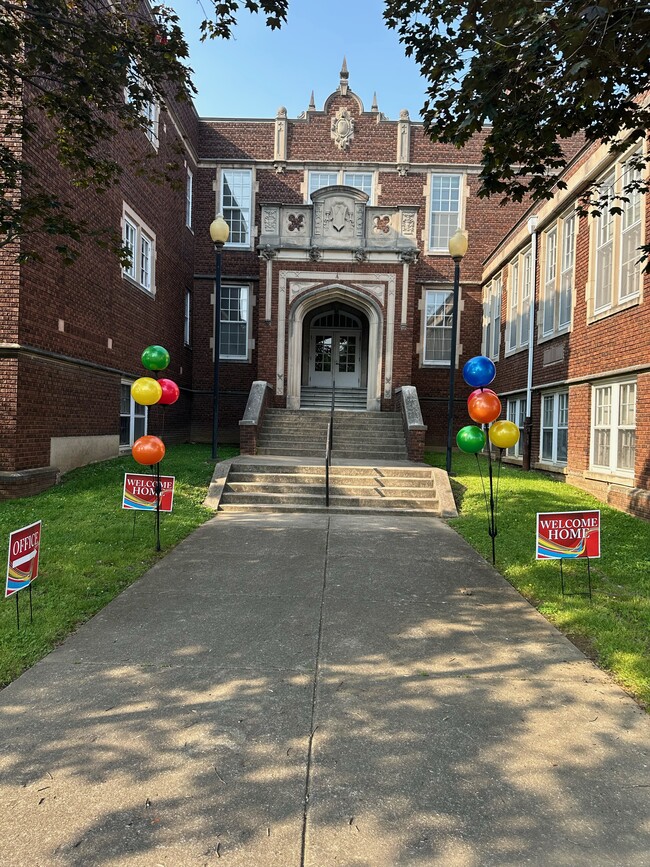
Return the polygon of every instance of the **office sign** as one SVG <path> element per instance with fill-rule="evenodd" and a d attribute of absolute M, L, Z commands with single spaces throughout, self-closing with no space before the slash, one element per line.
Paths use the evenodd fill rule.
<path fill-rule="evenodd" d="M 41 520 L 11 533 L 9 538 L 8 562 L 7 567 L 5 597 L 6 598 L 23 589 L 27 588 L 37 576 L 39 559 L 41 534 Z"/>

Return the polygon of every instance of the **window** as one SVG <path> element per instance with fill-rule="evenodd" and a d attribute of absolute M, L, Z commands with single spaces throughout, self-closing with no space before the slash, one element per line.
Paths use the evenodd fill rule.
<path fill-rule="evenodd" d="M 623 191 L 626 185 L 641 181 L 641 170 L 632 163 L 639 156 L 639 151 L 616 166 L 600 180 L 600 196 L 605 202 L 600 216 L 594 217 L 592 225 L 592 245 L 594 252 L 591 268 L 591 284 L 593 288 L 593 299 L 590 313 L 595 316 L 613 311 L 626 302 L 635 303 L 640 294 L 641 282 L 641 265 L 639 261 L 639 248 L 642 242 L 641 207 L 641 195 L 637 190 Z M 611 206 L 621 213 L 610 213 Z"/>
<path fill-rule="evenodd" d="M 506 450 L 507 456 L 518 458 L 522 456 L 523 452 L 523 431 L 525 419 L 526 405 L 526 397 L 514 397 L 508 399 L 506 413 L 507 419 L 517 425 L 520 430 L 520 438 L 516 444 Z"/>
<path fill-rule="evenodd" d="M 483 332 L 483 353 L 494 360 L 498 360 L 500 348 L 500 341 L 502 277 L 499 275 L 487 284 L 484 291 Z"/>
<path fill-rule="evenodd" d="M 540 454 L 540 461 L 557 464 L 566 464 L 567 460 L 568 434 L 568 391 L 542 395 L 541 441 Z"/>
<path fill-rule="evenodd" d="M 221 179 L 221 211 L 230 228 L 230 232 L 227 246 L 248 247 L 251 243 L 252 180 L 252 171 L 248 169 L 239 170 L 231 169 L 223 169 Z"/>
<path fill-rule="evenodd" d="M 542 336 L 547 337 L 566 331 L 570 326 L 572 309 L 574 278 L 576 229 L 576 217 L 574 213 L 569 213 L 556 221 L 543 237 L 544 243 L 544 272 L 543 293 Z"/>
<path fill-rule="evenodd" d="M 636 381 L 626 381 L 597 386 L 593 388 L 591 453 L 592 468 L 613 473 L 619 473 L 632 476 L 634 472 L 636 436 Z"/>
<path fill-rule="evenodd" d="M 461 224 L 460 204 L 461 192 L 461 176 L 448 174 L 438 175 L 433 174 L 431 178 L 430 193 L 430 214 L 429 247 L 431 251 L 443 251 L 448 255 L 448 241 Z"/>
<path fill-rule="evenodd" d="M 249 319 L 248 310 L 249 306 L 248 299 L 249 290 L 247 286 L 224 286 L 221 291 L 220 338 L 220 359 L 248 360 L 248 327 Z"/>
<path fill-rule="evenodd" d="M 424 349 L 423 364 L 428 365 L 443 364 L 448 365 L 451 357 L 452 324 L 453 304 L 453 292 L 449 290 L 426 290 L 425 297 L 424 340 Z"/>
<path fill-rule="evenodd" d="M 369 201 L 372 202 L 374 173 L 370 172 L 328 171 L 310 171 L 308 177 L 308 201 L 310 201 L 312 193 L 325 187 L 340 184 L 352 187 L 360 190 L 369 196 Z"/>
<path fill-rule="evenodd" d="M 120 447 L 129 448 L 140 437 L 146 434 L 147 430 L 148 408 L 136 403 L 130 395 L 131 383 L 124 380 L 121 384 L 120 397 L 120 430 L 119 441 Z"/>
<path fill-rule="evenodd" d="M 155 290 L 155 235 L 137 216 L 128 206 L 123 205 L 122 234 L 123 243 L 130 255 L 130 263 L 123 267 L 123 275 L 131 280 L 147 292 L 154 294 Z"/>
<path fill-rule="evenodd" d="M 159 104 L 155 101 L 148 101 L 143 104 L 141 113 L 144 119 L 145 125 L 144 131 L 146 136 L 153 146 L 157 149 L 159 141 L 158 137 L 159 115 Z"/>
<path fill-rule="evenodd" d="M 186 225 L 188 228 L 192 228 L 192 218 L 193 196 L 193 172 L 187 167 L 186 194 Z"/>
<path fill-rule="evenodd" d="M 184 300 L 184 313 L 183 336 L 183 341 L 185 346 L 191 346 L 191 292 L 186 289 Z"/>
<path fill-rule="evenodd" d="M 137 71 L 134 63 L 130 72 L 130 77 L 131 90 L 128 86 L 125 90 L 125 101 L 132 103 L 137 99 L 139 103 L 139 114 L 143 120 L 143 128 L 146 136 L 154 147 L 158 148 L 159 105 L 151 93 L 150 89 L 145 80 Z M 151 95 L 150 100 L 145 97 Z"/>
<path fill-rule="evenodd" d="M 530 308 L 532 289 L 531 251 L 529 247 L 527 250 L 516 255 L 510 265 L 507 320 L 506 327 L 507 353 L 513 353 L 527 346 L 529 341 Z"/>

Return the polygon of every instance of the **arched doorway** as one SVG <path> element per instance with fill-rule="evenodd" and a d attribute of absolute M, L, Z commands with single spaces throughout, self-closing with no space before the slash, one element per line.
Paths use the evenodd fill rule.
<path fill-rule="evenodd" d="M 335 306 L 324 310 L 316 310 L 309 324 L 308 346 L 307 373 L 303 380 L 308 386 L 319 387 L 330 387 L 334 380 L 339 388 L 361 388 L 363 368 L 368 368 L 362 356 L 364 347 L 362 321 L 360 317 Z M 365 355 L 367 359 L 367 341 Z"/>

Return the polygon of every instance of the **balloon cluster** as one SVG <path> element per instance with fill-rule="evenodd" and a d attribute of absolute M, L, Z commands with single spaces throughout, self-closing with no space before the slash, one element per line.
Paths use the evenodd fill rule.
<path fill-rule="evenodd" d="M 165 406 L 175 403 L 179 399 L 180 391 L 176 383 L 169 379 L 146 376 L 138 379 L 131 385 L 131 395 L 136 403 L 145 406 L 151 406 L 157 404 Z M 153 465 L 159 463 L 165 455 L 165 447 L 163 441 L 155 436 L 146 435 L 137 439 L 132 448 L 132 455 L 137 462 L 143 465 Z M 170 361 L 169 353 L 161 346 L 153 345 L 147 347 L 143 352 L 141 358 L 143 366 L 148 370 L 154 372 L 164 371 L 168 366 Z"/>
<path fill-rule="evenodd" d="M 486 356 L 476 356 L 467 361 L 463 368 L 463 377 L 466 383 L 474 388 L 468 399 L 468 412 L 472 420 L 487 427 L 489 425 L 488 435 L 491 443 L 501 450 L 513 447 L 518 442 L 520 434 L 519 429 L 513 422 L 503 420 L 497 421 L 501 411 L 501 401 L 495 392 L 487 387 L 493 380 L 496 374 L 495 364 Z M 456 440 L 460 451 L 471 454 L 476 454 L 484 448 L 487 440 L 486 433 L 477 425 L 467 425 L 459 430 Z"/>

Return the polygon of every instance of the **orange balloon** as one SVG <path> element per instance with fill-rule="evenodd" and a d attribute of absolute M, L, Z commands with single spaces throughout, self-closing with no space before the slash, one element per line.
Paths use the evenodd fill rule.
<path fill-rule="evenodd" d="M 152 465 L 161 461 L 165 454 L 165 446 L 162 440 L 154 436 L 147 435 L 136 440 L 132 447 L 132 457 L 139 463 L 143 465 Z"/>
<path fill-rule="evenodd" d="M 488 424 L 494 421 L 498 418 L 501 412 L 501 403 L 497 395 L 488 389 L 476 394 L 472 394 L 468 400 L 468 411 L 472 420 L 480 424 Z"/>

